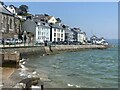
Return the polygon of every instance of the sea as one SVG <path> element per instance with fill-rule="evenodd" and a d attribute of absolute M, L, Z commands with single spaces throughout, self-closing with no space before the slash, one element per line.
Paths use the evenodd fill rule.
<path fill-rule="evenodd" d="M 118 40 L 114 39 L 110 40 L 108 40 L 109 44 L 113 46 L 112 47 L 107 49 L 86 50 L 74 52 L 63 52 L 59 54 L 38 56 L 32 56 L 26 64 L 26 68 L 27 67 L 34 70 L 41 75 L 42 75 L 44 83 L 48 85 L 47 88 L 117 88 L 118 86 Z"/>

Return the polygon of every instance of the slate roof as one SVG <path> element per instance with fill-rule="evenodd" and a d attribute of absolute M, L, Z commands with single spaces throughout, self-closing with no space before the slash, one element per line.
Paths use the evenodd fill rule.
<path fill-rule="evenodd" d="M 0 13 L 6 14 L 9 15 L 14 15 L 8 10 L 0 3 Z"/>
<path fill-rule="evenodd" d="M 39 22 L 41 25 L 40 26 L 46 27 L 50 27 L 49 24 L 43 21 L 41 21 L 36 19 L 32 21 L 37 22 L 36 24 L 37 26 Z"/>
<path fill-rule="evenodd" d="M 58 25 L 59 24 L 55 24 L 51 25 L 54 29 L 55 28 L 63 29 L 63 27 Z"/>
<path fill-rule="evenodd" d="M 80 35 L 81 31 L 80 29 L 72 28 L 71 30 L 76 33 L 79 33 Z"/>
<path fill-rule="evenodd" d="M 42 20 L 43 19 L 48 21 L 49 20 L 53 17 L 52 16 L 48 16 L 50 15 L 46 16 L 42 14 L 36 14 L 34 18 L 37 19 Z"/>

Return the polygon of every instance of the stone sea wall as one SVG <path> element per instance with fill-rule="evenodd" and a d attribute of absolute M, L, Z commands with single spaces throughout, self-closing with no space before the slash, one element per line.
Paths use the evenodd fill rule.
<path fill-rule="evenodd" d="M 72 51 L 77 51 L 89 49 L 106 49 L 107 47 L 108 46 L 100 45 L 55 45 L 57 46 L 45 47 L 45 50 L 47 54 L 51 54 L 63 52 Z"/>
<path fill-rule="evenodd" d="M 65 51 L 63 52 L 72 51 L 76 51 L 88 49 L 106 49 L 107 47 L 103 45 L 57 45 L 53 46 L 28 46 L 14 47 L 5 47 L 0 49 L 2 49 L 2 53 L 7 53 L 5 52 L 9 53 L 13 53 L 16 52 L 20 53 L 20 56 L 25 58 L 29 58 L 28 57 L 37 55 L 52 54 L 59 53 Z"/>

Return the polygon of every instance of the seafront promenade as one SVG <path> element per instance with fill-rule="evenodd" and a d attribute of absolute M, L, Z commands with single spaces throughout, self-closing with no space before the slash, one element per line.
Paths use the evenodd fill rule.
<path fill-rule="evenodd" d="M 17 62 L 19 62 L 19 59 L 22 58 L 28 58 L 32 55 L 33 57 L 33 55 L 37 55 L 41 56 L 45 54 L 46 55 L 59 53 L 64 52 L 78 51 L 90 49 L 104 49 L 108 48 L 108 46 L 102 45 L 54 45 L 46 46 L 42 45 L 26 44 L 20 44 L 18 45 L 0 45 L 1 51 L 2 62 L 6 61 L 4 60 L 10 61 L 8 60 L 13 60 Z"/>

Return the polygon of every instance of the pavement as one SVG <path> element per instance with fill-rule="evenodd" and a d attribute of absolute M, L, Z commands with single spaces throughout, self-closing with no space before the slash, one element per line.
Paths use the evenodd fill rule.
<path fill-rule="evenodd" d="M 3 85 L 2 88 L 9 88 L 14 87 L 12 86 L 16 83 L 14 81 L 10 79 L 10 76 L 14 73 L 15 69 L 16 68 L 2 68 L 0 67 L 1 72 L 0 73 L 1 77 L 0 81 L 1 80 L 0 82 L 3 82 L 1 84 Z"/>

